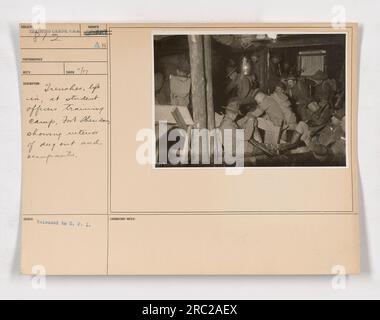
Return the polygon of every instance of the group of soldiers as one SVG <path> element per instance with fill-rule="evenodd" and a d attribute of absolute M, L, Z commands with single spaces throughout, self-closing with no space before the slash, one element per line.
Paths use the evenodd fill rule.
<path fill-rule="evenodd" d="M 244 56 L 240 64 L 240 70 L 232 64 L 227 66 L 227 74 L 228 82 L 226 90 L 229 97 L 223 120 L 219 127 L 221 130 L 230 129 L 235 130 L 244 128 L 245 136 L 245 155 L 254 159 L 264 154 L 266 158 L 292 160 L 292 155 L 301 154 L 308 155 L 301 161 L 333 164 L 344 164 L 346 151 L 345 134 L 345 112 L 344 89 L 338 90 L 335 80 L 329 79 L 325 72 L 319 70 L 313 75 L 307 78 L 290 73 L 281 75 L 275 71 L 279 60 L 272 59 L 271 64 L 273 70 L 269 70 L 269 88 L 263 89 L 262 83 L 255 73 L 255 58 Z M 270 143 L 264 136 L 274 134 L 275 138 Z"/>

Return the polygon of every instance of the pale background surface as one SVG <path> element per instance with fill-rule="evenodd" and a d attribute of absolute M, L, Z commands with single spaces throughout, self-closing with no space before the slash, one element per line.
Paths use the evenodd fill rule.
<path fill-rule="evenodd" d="M 68 0 L 64 2 L 48 0 L 32 1 L 1 0 L 0 7 L 1 16 L 0 25 L 0 179 L 0 298 L 55 298 L 170 299 L 230 299 L 293 298 L 380 298 L 380 232 L 380 203 L 378 199 L 380 192 L 380 169 L 378 165 L 380 157 L 380 145 L 376 138 L 380 135 L 380 127 L 377 122 L 380 117 L 380 111 L 375 104 L 380 66 L 378 62 L 378 33 L 380 25 L 377 15 L 380 8 L 380 2 L 370 0 L 337 2 L 324 0 L 309 2 L 298 0 L 283 2 L 271 0 L 212 1 L 144 0 L 133 1 L 117 0 L 100 1 L 88 0 L 79 1 Z M 46 290 L 33 290 L 31 278 L 19 276 L 19 240 L 20 180 L 20 115 L 18 69 L 18 22 L 30 22 L 33 17 L 33 7 L 37 5 L 46 7 L 46 20 L 52 22 L 330 22 L 334 16 L 333 5 L 345 5 L 347 21 L 359 22 L 361 26 L 360 102 L 359 107 L 359 155 L 362 186 L 362 229 L 363 275 L 348 278 L 346 290 L 338 291 L 332 289 L 332 277 L 160 277 L 148 277 L 140 278 L 130 277 L 98 278 L 80 277 L 62 278 L 56 277 L 47 279 Z"/>

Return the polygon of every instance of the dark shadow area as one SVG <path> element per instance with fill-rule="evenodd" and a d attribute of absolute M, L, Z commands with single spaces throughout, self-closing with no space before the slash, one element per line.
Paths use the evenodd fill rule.
<path fill-rule="evenodd" d="M 369 243 L 368 239 L 367 222 L 365 207 L 365 200 L 363 190 L 363 183 L 359 171 L 359 190 L 360 212 L 360 228 L 361 238 L 360 236 L 361 244 L 361 268 L 362 274 L 371 275 L 371 261 Z M 358 70 L 360 70 L 361 52 L 362 43 L 363 39 L 363 26 L 359 24 L 358 35 Z M 360 77 L 360 72 L 358 72 L 358 101 L 360 101 L 360 84 L 361 86 Z M 360 167 L 360 144 L 358 147 L 359 151 L 359 155 L 357 155 L 359 159 L 359 169 Z M 359 104 L 358 111 L 358 115 L 356 115 L 359 120 L 360 114 L 360 102 Z M 360 135 L 360 127 L 357 134 Z"/>
<path fill-rule="evenodd" d="M 20 58 L 19 33 L 18 25 L 13 23 L 8 25 L 9 31 L 11 35 L 12 42 L 13 48 L 13 54 L 16 60 L 16 62 L 18 73 L 17 78 L 18 76 L 19 99 L 19 103 L 21 98 L 21 79 L 20 75 L 21 73 Z M 21 258 L 21 231 L 22 227 L 21 214 L 22 200 L 21 189 L 19 193 L 20 195 L 20 199 L 19 226 L 17 234 L 17 243 L 16 250 L 14 253 L 12 268 L 12 276 L 17 278 L 20 274 Z M 20 171 L 20 178 L 22 181 L 22 176 Z M 22 149 L 22 145 L 20 144 L 19 148 Z M 21 123 L 21 119 L 18 119 L 19 123 Z M 18 104 L 20 105 L 20 112 L 21 110 L 21 103 Z M 19 160 L 21 164 L 21 159 L 19 159 Z"/>

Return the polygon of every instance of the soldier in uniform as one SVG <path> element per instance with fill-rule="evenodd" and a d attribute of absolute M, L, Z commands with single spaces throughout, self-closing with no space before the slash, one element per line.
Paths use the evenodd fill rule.
<path fill-rule="evenodd" d="M 275 89 L 276 84 L 281 80 L 282 75 L 281 64 L 280 65 L 281 60 L 279 56 L 277 55 L 273 55 L 270 60 L 268 74 L 268 80 L 269 90 L 271 94 Z"/>
<path fill-rule="evenodd" d="M 239 109 L 240 109 L 239 103 L 235 101 L 231 103 L 227 106 L 225 111 L 225 115 L 219 127 L 221 131 L 222 137 L 222 143 L 226 148 L 225 141 L 225 131 L 228 130 L 228 134 L 232 134 L 232 149 L 234 154 L 236 154 L 236 132 L 239 128 L 244 130 L 244 153 L 247 154 L 252 153 L 253 147 L 249 142 L 253 135 L 255 126 L 257 125 L 257 120 L 253 117 L 245 117 L 244 121 L 240 121 L 238 126 L 236 120 L 240 113 Z"/>
<path fill-rule="evenodd" d="M 306 116 L 307 106 L 311 101 L 308 88 L 304 82 L 300 80 L 298 80 L 296 76 L 290 75 L 287 79 L 287 87 L 286 92 L 289 97 L 292 104 L 294 106 L 294 110 L 299 120 L 304 121 Z"/>
<path fill-rule="evenodd" d="M 250 57 L 252 62 L 252 72 L 255 76 L 256 78 L 257 86 L 262 90 L 264 90 L 265 82 L 265 69 L 262 61 L 260 61 L 259 57 L 256 53 L 252 53 Z"/>
<path fill-rule="evenodd" d="M 258 83 L 257 82 L 256 77 L 253 73 L 251 60 L 247 57 L 243 56 L 241 64 L 241 75 L 239 79 L 237 93 L 237 99 L 241 106 L 251 106 L 255 104 L 253 96 L 255 91 L 258 87 Z"/>
<path fill-rule="evenodd" d="M 237 69 L 238 69 L 235 63 L 232 59 L 230 59 L 227 65 L 226 70 L 227 75 L 226 76 L 227 81 L 226 90 L 227 101 L 228 101 L 232 98 L 236 97 L 240 76 L 240 75 Z"/>
<path fill-rule="evenodd" d="M 313 95 L 313 100 L 317 102 L 325 102 L 331 104 L 332 104 L 332 99 L 335 93 L 336 89 L 336 84 L 334 85 L 332 80 L 329 80 L 327 75 L 319 69 L 310 79 L 315 83 Z"/>
<path fill-rule="evenodd" d="M 278 82 L 276 86 L 274 91 L 271 96 L 279 105 L 280 106 L 284 116 L 285 122 L 285 124 L 289 129 L 293 130 L 296 128 L 297 122 L 296 116 L 291 108 L 291 103 L 288 97 L 285 93 L 285 86 L 282 82 Z"/>
<path fill-rule="evenodd" d="M 344 108 L 334 111 L 333 115 L 328 125 L 324 127 L 317 137 L 316 136 L 315 142 L 325 146 L 329 149 L 334 156 L 336 161 L 341 164 L 345 162 L 346 150 L 345 120 L 345 112 Z"/>
<path fill-rule="evenodd" d="M 329 123 L 332 117 L 333 113 L 332 109 L 328 103 L 323 103 L 311 102 L 307 107 L 305 115 L 305 120 L 298 123 L 296 130 L 294 133 L 291 143 L 296 143 L 301 139 L 307 146 L 311 146 L 316 143 L 315 136 L 321 132 Z"/>

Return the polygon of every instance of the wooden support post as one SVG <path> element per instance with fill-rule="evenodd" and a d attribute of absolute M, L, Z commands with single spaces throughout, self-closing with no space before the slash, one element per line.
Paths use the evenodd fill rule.
<path fill-rule="evenodd" d="M 215 127 L 215 115 L 213 93 L 213 73 L 212 66 L 213 68 L 212 59 L 212 40 L 210 35 L 204 35 L 204 52 L 206 87 L 207 114 L 207 125 L 209 130 L 213 130 Z M 210 160 L 212 161 L 214 153 L 214 149 L 215 141 L 210 138 L 209 143 L 209 150 Z"/>
<path fill-rule="evenodd" d="M 266 48 L 266 57 L 265 55 L 266 61 L 266 72 L 265 85 L 266 93 L 269 94 L 269 80 L 270 64 L 270 52 L 268 48 Z"/>
<path fill-rule="evenodd" d="M 211 130 L 215 128 L 215 113 L 214 109 L 213 88 L 213 83 L 212 60 L 212 44 L 210 35 L 204 35 L 204 55 L 205 67 L 206 89 L 207 111 L 207 117 L 208 129 Z"/>
<path fill-rule="evenodd" d="M 207 128 L 207 116 L 205 80 L 204 55 L 203 36 L 199 35 L 189 35 L 188 38 L 189 46 L 189 50 L 191 70 L 192 94 L 193 116 L 196 127 L 202 129 Z"/>

